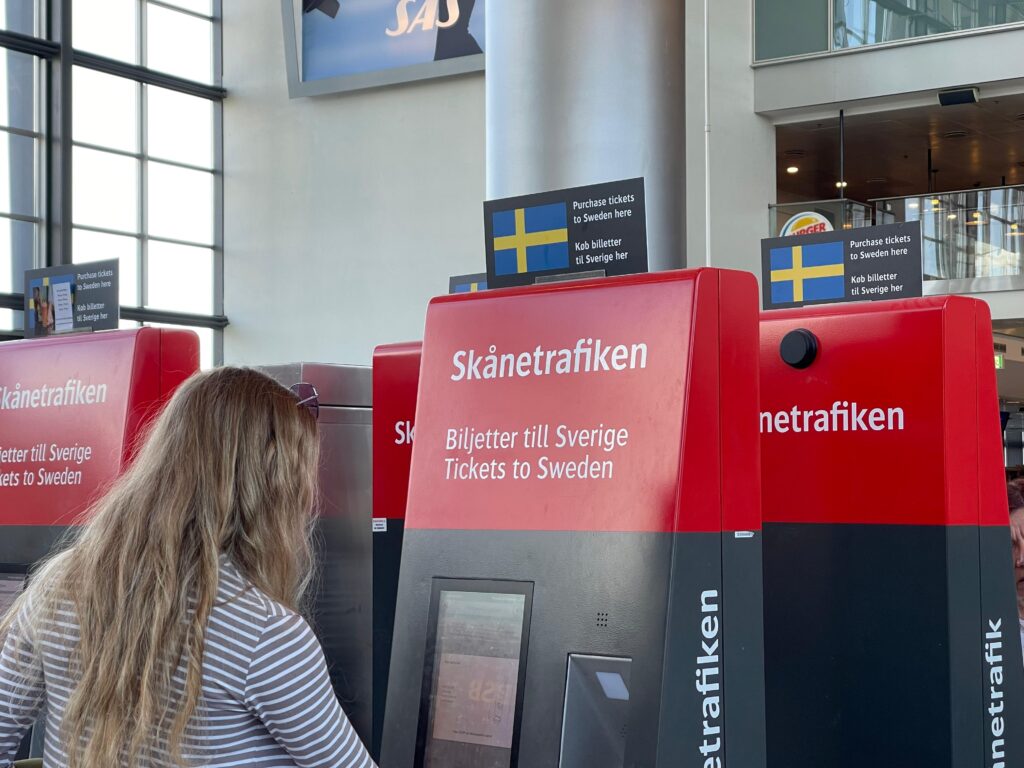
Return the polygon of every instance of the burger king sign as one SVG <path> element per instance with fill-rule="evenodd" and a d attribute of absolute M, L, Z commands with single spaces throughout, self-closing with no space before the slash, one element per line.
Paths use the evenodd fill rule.
<path fill-rule="evenodd" d="M 779 233 L 780 237 L 812 234 L 833 231 L 833 227 L 830 221 L 821 214 L 814 212 L 802 212 L 793 216 L 784 224 Z"/>

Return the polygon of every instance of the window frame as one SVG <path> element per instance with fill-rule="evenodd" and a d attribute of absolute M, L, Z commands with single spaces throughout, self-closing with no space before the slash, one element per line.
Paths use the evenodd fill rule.
<path fill-rule="evenodd" d="M 42 148 L 38 183 L 41 207 L 36 218 L 4 213 L 3 218 L 36 223 L 41 237 L 34 256 L 35 266 L 59 266 L 72 263 L 72 230 L 127 234 L 84 225 L 74 227 L 72 216 L 72 158 L 74 146 L 90 148 L 89 143 L 73 141 L 72 124 L 73 67 L 79 67 L 134 81 L 140 87 L 136 109 L 140 141 L 137 152 L 127 153 L 103 147 L 93 148 L 135 158 L 139 162 L 138 195 L 139 210 L 138 254 L 139 306 L 120 306 L 121 320 L 199 327 L 214 330 L 213 358 L 216 365 L 223 361 L 223 330 L 229 323 L 223 304 L 223 102 L 228 93 L 222 86 L 223 67 L 222 0 L 212 0 L 212 16 L 198 13 L 161 0 L 137 0 L 136 41 L 140 61 L 145 61 L 148 7 L 152 5 L 208 21 L 212 26 L 211 84 L 198 82 L 73 48 L 72 41 L 72 0 L 38 0 L 40 37 L 0 29 L 0 55 L 11 51 L 32 55 L 41 62 L 36 107 L 41 118 Z M 196 244 L 150 235 L 146 219 L 148 166 L 151 161 L 211 173 L 213 180 L 213 238 L 209 246 L 213 255 L 213 313 L 208 315 L 152 309 L 146 306 L 147 253 L 150 239 L 192 245 Z M 213 140 L 212 169 L 148 156 L 148 117 L 146 85 L 162 88 L 211 101 L 213 108 Z M 0 293 L 0 308 L 22 311 L 25 298 L 21 292 Z M 0 341 L 22 337 L 21 331 L 1 329 Z"/>

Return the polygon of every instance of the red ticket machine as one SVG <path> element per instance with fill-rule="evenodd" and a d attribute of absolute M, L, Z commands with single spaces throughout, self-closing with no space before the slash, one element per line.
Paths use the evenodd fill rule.
<path fill-rule="evenodd" d="M 769 768 L 861 768 L 868 766 L 987 768 L 1024 765 L 1024 671 L 1015 600 L 989 312 L 985 303 L 956 296 L 763 313 L 761 324 L 761 411 L 767 736 Z"/>
<path fill-rule="evenodd" d="M 764 762 L 757 419 L 757 289 L 752 275 L 699 269 L 436 298 L 427 314 L 381 765 L 385 768 L 620 768 L 628 766 L 762 766 Z"/>
<path fill-rule="evenodd" d="M 374 351 L 373 364 L 373 638 L 373 732 L 371 749 L 372 755 L 379 756 L 383 728 L 397 594 L 412 448 L 415 431 L 415 413 L 422 344 L 416 342 L 378 346 Z"/>
<path fill-rule="evenodd" d="M 178 385 L 198 369 L 198 337 L 190 331 L 148 328 L 13 342 L 0 345 L 0 527 L 0 562 L 30 564 L 47 553 L 55 541 L 118 475 L 130 459 L 141 430 Z"/>
<path fill-rule="evenodd" d="M 21 590 L 26 574 L 35 562 L 47 555 L 58 541 L 125 468 L 133 454 L 142 431 L 173 391 L 199 368 L 199 338 L 191 331 L 148 328 L 0 343 L 0 613 L 6 610 Z M 29 736 L 18 757 L 41 753 L 41 739 L 32 739 L 32 750 L 28 749 Z"/>

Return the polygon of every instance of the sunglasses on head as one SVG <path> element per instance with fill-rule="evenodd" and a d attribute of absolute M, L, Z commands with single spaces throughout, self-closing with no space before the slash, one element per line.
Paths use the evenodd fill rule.
<path fill-rule="evenodd" d="M 290 392 L 297 398 L 297 405 L 308 410 L 312 415 L 315 421 L 318 419 L 319 411 L 319 404 L 318 393 L 315 387 L 311 384 L 304 382 L 300 382 L 289 387 Z"/>

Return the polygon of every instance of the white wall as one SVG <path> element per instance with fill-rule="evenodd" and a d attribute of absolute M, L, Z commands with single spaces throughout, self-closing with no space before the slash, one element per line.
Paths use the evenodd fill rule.
<path fill-rule="evenodd" d="M 484 271 L 482 202 L 484 194 L 484 82 L 482 74 L 348 94 L 288 100 L 279 0 L 224 0 L 224 84 L 229 94 L 224 104 L 225 240 L 225 311 L 232 323 L 224 332 L 225 363 L 264 364 L 297 361 L 368 363 L 375 344 L 421 338 L 425 308 L 430 296 L 447 293 L 447 275 Z"/>
<path fill-rule="evenodd" d="M 768 204 L 775 199 L 774 127 L 769 120 L 754 113 L 754 71 L 750 68 L 752 29 L 750 0 L 710 0 L 711 175 L 711 265 L 760 273 L 760 240 L 767 236 Z M 706 260 L 704 98 L 705 55 L 703 1 L 686 0 L 686 83 L 687 267 L 703 266 Z"/>
<path fill-rule="evenodd" d="M 762 65 L 756 69 L 756 108 L 759 113 L 784 115 L 793 120 L 811 119 L 820 114 L 835 115 L 840 106 L 852 111 L 875 111 L 927 103 L 934 104 L 937 90 L 972 85 L 982 86 L 982 97 L 993 97 L 1006 93 L 1020 93 L 1024 83 L 1024 71 L 1021 67 L 1021 52 L 1024 47 L 1024 29 L 992 29 L 982 34 L 929 40 L 903 45 L 860 50 L 824 57 Z"/>

